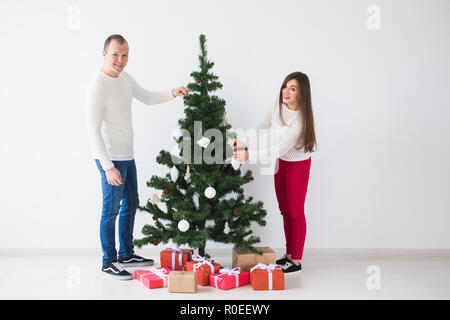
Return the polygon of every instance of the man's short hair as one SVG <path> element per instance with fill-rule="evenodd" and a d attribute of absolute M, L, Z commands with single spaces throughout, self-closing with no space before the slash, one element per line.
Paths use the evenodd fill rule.
<path fill-rule="evenodd" d="M 125 43 L 128 45 L 127 41 L 125 39 L 122 35 L 116 34 L 112 34 L 114 35 L 110 35 L 105 41 L 104 45 L 104 49 L 102 49 L 106 52 L 108 48 L 111 41 L 114 40 L 118 41 L 121 45 Z"/>

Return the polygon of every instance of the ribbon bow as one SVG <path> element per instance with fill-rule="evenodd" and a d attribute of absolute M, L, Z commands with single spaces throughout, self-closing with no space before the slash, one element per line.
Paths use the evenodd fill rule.
<path fill-rule="evenodd" d="M 192 260 L 194 261 L 198 261 L 198 263 L 194 264 L 193 269 L 193 271 L 196 271 L 196 269 L 206 264 L 210 266 L 211 270 L 211 273 L 214 273 L 214 267 L 211 260 L 207 258 L 203 257 L 199 255 L 192 255 Z"/>
<path fill-rule="evenodd" d="M 215 287 L 218 287 L 218 278 L 222 276 L 231 275 L 229 276 L 234 275 L 236 280 L 236 287 L 239 287 L 239 275 L 241 271 L 240 267 L 238 267 L 231 269 L 227 267 L 220 269 L 218 274 L 214 276 L 214 281 Z"/>
<path fill-rule="evenodd" d="M 172 270 L 174 270 L 176 269 L 175 264 L 175 259 L 176 253 L 179 253 L 179 265 L 181 266 L 183 265 L 182 261 L 182 257 L 184 252 L 190 253 L 190 251 L 189 250 L 181 249 L 176 245 L 175 244 L 175 248 L 167 248 L 171 250 L 172 250 Z"/>
<path fill-rule="evenodd" d="M 259 270 L 267 270 L 268 274 L 268 289 L 272 291 L 273 283 L 272 270 L 282 270 L 280 265 L 275 264 L 271 264 L 267 265 L 262 263 L 259 263 L 250 269 L 250 275 L 253 270 L 261 269 Z"/>
<path fill-rule="evenodd" d="M 224 267 L 219 270 L 219 273 L 229 275 L 236 275 L 240 274 L 241 269 L 240 267 L 236 267 L 232 269 L 231 269 L 228 267 Z"/>
<path fill-rule="evenodd" d="M 163 269 L 159 269 L 155 267 L 152 267 L 144 270 L 151 271 L 149 272 L 158 276 L 163 279 L 163 286 L 166 287 L 167 285 L 167 277 L 169 273 L 167 270 Z M 150 273 L 144 273 L 146 274 L 141 274 L 139 280 L 142 281 L 142 277 L 149 274 Z"/>

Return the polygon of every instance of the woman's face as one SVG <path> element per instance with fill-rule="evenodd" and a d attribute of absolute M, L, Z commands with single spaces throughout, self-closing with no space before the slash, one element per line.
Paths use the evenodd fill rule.
<path fill-rule="evenodd" d="M 297 80 L 293 79 L 286 83 L 286 86 L 282 88 L 282 102 L 289 106 L 295 106 L 298 104 L 300 93 L 299 86 Z"/>

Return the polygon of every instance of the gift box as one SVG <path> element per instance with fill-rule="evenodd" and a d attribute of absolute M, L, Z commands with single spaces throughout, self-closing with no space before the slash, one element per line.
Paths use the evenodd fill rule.
<path fill-rule="evenodd" d="M 160 257 L 161 267 L 166 267 L 172 269 L 170 270 L 175 270 L 182 271 L 184 266 L 186 262 L 191 260 L 191 257 L 195 250 L 189 249 L 181 249 L 177 248 L 173 249 L 171 248 L 167 248 L 160 252 Z"/>
<path fill-rule="evenodd" d="M 197 291 L 197 272 L 181 271 L 173 271 L 169 273 L 168 280 L 168 292 L 194 293 L 198 292 Z"/>
<path fill-rule="evenodd" d="M 254 290 L 284 290 L 284 273 L 282 270 L 280 265 L 272 264 L 268 265 L 260 263 L 251 267 L 250 272 L 251 285 Z"/>
<path fill-rule="evenodd" d="M 211 286 L 224 290 L 235 288 L 246 285 L 250 284 L 250 272 L 245 271 L 241 271 L 239 267 L 231 269 L 227 268 L 220 269 L 218 273 L 212 274 L 211 273 L 209 277 Z"/>
<path fill-rule="evenodd" d="M 218 273 L 220 269 L 220 264 L 215 263 L 209 259 L 198 255 L 193 255 L 191 261 L 186 262 L 185 267 L 185 271 L 192 271 L 197 272 L 197 283 L 202 286 L 206 286 L 210 285 L 210 280 L 209 278 L 210 274 Z"/>
<path fill-rule="evenodd" d="M 140 281 L 144 286 L 150 289 L 156 288 L 167 287 L 167 282 L 168 276 L 171 271 L 171 269 L 165 267 L 157 268 L 154 267 L 149 269 L 137 270 L 134 271 L 134 277 Z"/>
<path fill-rule="evenodd" d="M 249 271 L 251 265 L 255 265 L 259 263 L 267 264 L 267 265 L 276 263 L 276 254 L 271 248 L 267 247 L 254 247 L 259 251 L 263 251 L 262 255 L 260 255 L 251 251 L 243 252 L 236 248 L 233 248 L 232 255 L 232 268 L 239 267 L 244 271 Z"/>

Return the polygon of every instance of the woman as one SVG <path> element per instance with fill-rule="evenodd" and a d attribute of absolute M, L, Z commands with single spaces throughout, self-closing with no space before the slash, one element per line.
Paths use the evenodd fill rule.
<path fill-rule="evenodd" d="M 277 139 L 274 147 L 252 151 L 247 151 L 243 148 L 249 144 L 235 139 L 232 143 L 233 157 L 241 163 L 248 159 L 250 162 L 261 161 L 265 158 L 276 159 L 276 163 L 274 179 L 277 200 L 283 219 L 286 242 L 286 254 L 276 262 L 281 265 L 285 274 L 293 274 L 301 271 L 301 263 L 306 233 L 306 221 L 304 211 L 304 206 L 309 178 L 311 162 L 311 154 L 316 143 L 311 98 L 310 83 L 306 74 L 299 72 L 295 72 L 288 75 L 283 81 L 278 98 L 265 118 L 264 122 L 256 129 L 256 138 L 260 137 L 265 129 L 278 129 L 281 134 Z"/>

